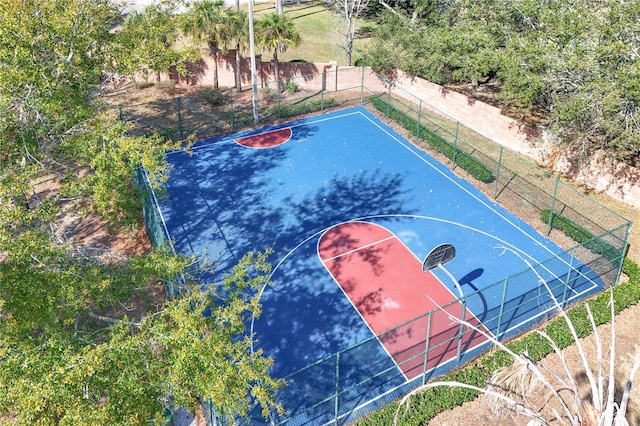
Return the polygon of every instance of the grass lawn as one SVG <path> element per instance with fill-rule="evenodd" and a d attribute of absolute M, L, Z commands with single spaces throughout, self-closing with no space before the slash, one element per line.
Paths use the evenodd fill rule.
<path fill-rule="evenodd" d="M 340 34 L 343 22 L 327 8 L 324 2 L 314 1 L 300 1 L 299 4 L 286 5 L 283 10 L 286 15 L 292 18 L 302 38 L 302 44 L 296 49 L 291 49 L 277 55 L 280 61 L 303 60 L 309 62 L 324 62 L 335 61 L 340 65 L 346 65 L 345 52 L 340 46 L 344 44 L 344 36 Z M 272 2 L 257 2 L 254 7 L 254 20 L 264 14 L 274 12 L 276 5 Z M 358 49 L 366 44 L 368 38 L 358 38 L 355 42 L 354 52 L 352 56 L 354 62 L 358 57 Z M 372 24 L 359 20 L 359 26 L 365 29 Z M 264 59 L 269 60 L 272 56 L 272 52 L 263 52 Z M 247 11 L 247 4 L 240 6 Z"/>

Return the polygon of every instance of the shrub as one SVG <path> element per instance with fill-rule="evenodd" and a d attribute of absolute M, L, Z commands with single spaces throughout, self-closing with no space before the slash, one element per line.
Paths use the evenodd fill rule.
<path fill-rule="evenodd" d="M 488 167 L 471 155 L 459 149 L 431 130 L 421 124 L 415 119 L 396 109 L 389 103 L 378 96 L 370 97 L 371 104 L 408 131 L 415 132 L 417 137 L 428 143 L 432 148 L 441 153 L 450 159 L 476 179 L 485 183 L 490 183 L 496 178 Z"/>
<path fill-rule="evenodd" d="M 611 261 L 618 260 L 622 253 L 617 249 L 596 236 L 592 233 L 565 216 L 557 213 L 553 213 L 548 209 L 540 211 L 540 219 L 545 223 L 549 224 L 552 228 L 560 230 L 567 236 L 571 238 L 579 244 L 584 244 L 584 247 L 596 254 L 602 255 Z"/>
<path fill-rule="evenodd" d="M 219 88 L 215 88 L 211 86 L 204 86 L 196 93 L 196 97 L 200 102 L 208 105 L 214 107 L 224 105 L 226 99 L 224 93 Z"/>
<path fill-rule="evenodd" d="M 300 90 L 299 89 L 298 85 L 294 82 L 295 81 L 289 80 L 284 87 L 284 91 L 285 91 L 290 94 L 293 94 Z"/>
<path fill-rule="evenodd" d="M 272 114 L 280 118 L 294 117 L 300 115 L 323 110 L 325 108 L 333 106 L 336 102 L 334 98 L 328 98 L 326 99 L 318 99 L 293 103 L 288 105 L 281 105 L 274 109 L 269 111 L 269 114 Z"/>
<path fill-rule="evenodd" d="M 177 92 L 176 88 L 176 84 L 174 80 L 162 80 L 164 81 L 159 81 L 155 83 L 156 88 L 164 93 L 172 96 L 176 94 Z"/>
<path fill-rule="evenodd" d="M 141 90 L 154 86 L 155 84 L 154 82 L 146 81 L 143 81 L 139 82 L 135 82 L 135 88 Z"/>
<path fill-rule="evenodd" d="M 261 88 L 259 91 L 259 96 L 262 101 L 268 104 L 270 104 L 274 103 L 278 100 L 279 96 L 279 95 L 276 90 L 273 90 L 273 89 L 269 87 L 264 87 L 266 88 Z"/>

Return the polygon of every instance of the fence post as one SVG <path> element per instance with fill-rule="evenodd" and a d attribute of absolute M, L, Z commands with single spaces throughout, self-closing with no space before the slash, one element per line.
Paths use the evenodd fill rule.
<path fill-rule="evenodd" d="M 391 110 L 391 91 L 392 85 L 393 83 L 389 80 L 387 80 L 389 84 L 388 96 L 387 109 L 388 107 L 387 116 L 388 120 L 387 122 L 388 124 L 391 120 L 390 112 Z"/>
<path fill-rule="evenodd" d="M 422 385 L 426 384 L 426 374 L 428 366 L 429 339 L 430 335 L 432 316 L 433 311 L 430 311 L 428 314 L 425 344 L 424 361 L 423 366 Z"/>
<path fill-rule="evenodd" d="M 209 417 L 208 415 L 206 419 L 209 426 L 215 426 L 217 422 L 215 422 L 214 418 L 214 413 L 213 409 L 212 402 L 209 398 L 207 401 L 207 405 L 209 413 Z"/>
<path fill-rule="evenodd" d="M 619 282 L 620 277 L 622 273 L 623 263 L 628 251 L 629 247 L 629 241 L 632 223 L 629 220 L 624 226 L 626 226 L 626 233 L 624 243 L 621 248 L 621 251 L 619 255 L 619 264 L 618 264 L 616 277 L 614 283 L 617 285 Z"/>
<path fill-rule="evenodd" d="M 547 227 L 547 235 L 548 237 L 551 231 L 554 213 L 555 204 L 557 193 L 558 186 L 559 182 L 559 177 L 556 176 L 556 183 L 555 181 L 554 191 L 552 199 Z"/>
<path fill-rule="evenodd" d="M 461 353 L 462 343 L 464 332 L 464 326 L 462 322 L 464 322 L 466 318 L 466 298 L 465 298 L 460 302 L 462 303 L 461 316 L 461 322 L 459 326 L 459 333 L 457 349 L 457 355 L 458 365 L 460 364 L 461 360 Z"/>
<path fill-rule="evenodd" d="M 277 84 L 278 102 L 278 108 L 277 106 L 278 113 L 277 115 L 279 120 L 281 117 L 281 80 L 277 80 L 276 82 Z"/>
<path fill-rule="evenodd" d="M 419 103 L 418 116 L 416 130 L 416 138 L 419 142 L 420 137 L 421 119 L 421 111 L 422 101 L 423 100 L 419 99 Z"/>
<path fill-rule="evenodd" d="M 340 357 L 340 353 L 339 351 L 336 355 L 336 367 L 335 390 L 334 413 L 334 420 L 336 425 L 338 425 L 339 407 L 339 371 Z"/>
<path fill-rule="evenodd" d="M 454 168 L 456 163 L 456 156 L 458 148 L 457 149 L 458 131 L 459 127 L 459 123 L 460 122 L 456 121 L 456 129 L 454 139 L 454 148 L 452 158 L 452 168 Z"/>
<path fill-rule="evenodd" d="M 498 318 L 498 325 L 496 331 L 495 337 L 498 342 L 500 339 L 501 328 L 502 322 L 502 317 L 504 312 L 504 308 L 507 291 L 508 282 L 508 278 L 505 278 L 504 281 L 502 296 L 499 313 Z"/>
<path fill-rule="evenodd" d="M 565 281 L 564 285 L 564 289 L 562 299 L 562 305 L 563 309 L 566 308 L 567 297 L 567 293 L 569 285 L 569 283 L 571 279 L 571 274 L 573 269 L 572 265 L 575 258 L 575 252 L 576 248 L 574 247 L 572 250 L 571 254 L 571 258 L 568 267 L 567 279 Z"/>
<path fill-rule="evenodd" d="M 500 146 L 500 150 L 497 168 L 496 175 L 496 182 L 494 190 L 494 200 L 496 200 L 497 199 L 499 183 L 500 173 L 501 169 L 501 165 L 503 153 L 503 148 L 504 147 Z"/>
<path fill-rule="evenodd" d="M 362 69 L 361 76 L 361 96 L 360 101 L 361 99 L 361 106 L 364 102 L 364 89 L 365 71 L 365 67 L 363 66 L 360 68 Z M 336 87 L 336 92 L 337 90 L 337 85 Z M 336 68 L 336 72 L 337 74 L 337 70 Z"/>

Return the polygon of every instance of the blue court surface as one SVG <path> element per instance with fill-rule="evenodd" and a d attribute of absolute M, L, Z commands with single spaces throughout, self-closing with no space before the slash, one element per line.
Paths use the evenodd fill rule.
<path fill-rule="evenodd" d="M 274 360 L 272 375 L 290 380 L 289 386 L 277 394 L 288 415 L 271 419 L 276 424 L 291 418 L 290 424 L 323 424 L 339 417 L 341 424 L 421 383 L 403 374 L 318 257 L 318 242 L 325 231 L 341 223 L 353 221 L 371 222 L 390 230 L 420 260 L 432 249 L 443 243 L 453 244 L 458 255 L 445 267 L 459 282 L 466 299 L 466 307 L 490 332 L 503 338 L 545 318 L 553 307 L 546 291 L 523 259 L 533 265 L 560 301 L 569 302 L 601 290 L 603 283 L 595 273 L 550 241 L 427 154 L 418 149 L 361 106 L 234 135 L 200 141 L 194 146 L 192 155 L 177 151 L 168 156 L 172 171 L 159 205 L 169 234 L 178 253 L 205 255 L 213 266 L 199 278 L 213 286 L 246 252 L 274 248 L 272 285 L 262 291 L 263 314 L 250 325 L 256 345 Z M 274 147 L 246 147 L 233 140 L 286 128 L 291 128 L 291 138 Z M 406 287 L 417 298 L 427 298 L 430 290 L 424 283 L 416 282 Z M 458 290 L 443 270 L 437 269 L 432 272 L 456 296 Z M 437 373 L 458 365 L 451 359 L 443 358 Z M 256 413 L 255 425 L 266 422 Z M 501 284 L 511 277 L 509 286 Z"/>

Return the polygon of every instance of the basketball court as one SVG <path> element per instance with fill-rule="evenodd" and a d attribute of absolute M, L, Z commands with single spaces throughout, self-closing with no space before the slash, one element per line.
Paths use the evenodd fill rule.
<path fill-rule="evenodd" d="M 448 370 L 491 346 L 487 336 L 503 338 L 520 332 L 548 316 L 554 307 L 548 290 L 562 303 L 569 303 L 601 290 L 603 284 L 598 275 L 427 154 L 417 149 L 364 108 L 358 107 L 228 136 L 201 141 L 194 146 L 192 155 L 181 152 L 169 153 L 172 173 L 159 204 L 166 230 L 177 252 L 206 257 L 212 265 L 199 279 L 212 286 L 246 253 L 273 248 L 271 285 L 261 290 L 262 315 L 250 324 L 255 346 L 274 359 L 272 374 L 291 383 L 277 395 L 288 414 L 271 420 L 276 424 L 323 424 L 337 418 L 346 423 L 366 411 L 399 396 L 435 374 Z M 426 263 L 427 256 L 437 247 L 452 247 Z M 255 425 L 266 422 L 256 414 Z"/>

